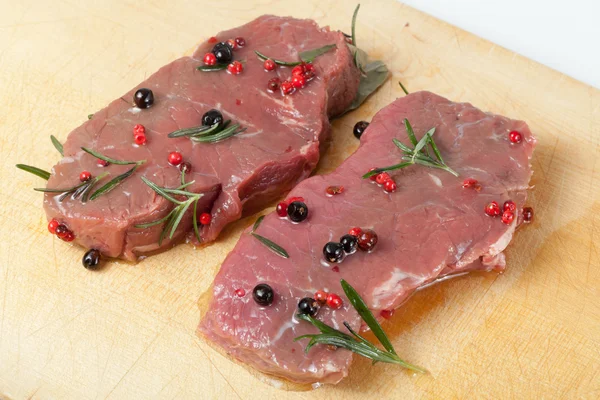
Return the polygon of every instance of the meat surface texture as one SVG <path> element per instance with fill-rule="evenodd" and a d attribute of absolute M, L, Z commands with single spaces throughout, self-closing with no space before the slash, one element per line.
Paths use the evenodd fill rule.
<path fill-rule="evenodd" d="M 311 324 L 295 318 L 299 300 L 321 290 L 340 294 L 345 304 L 337 311 L 323 305 L 317 319 L 343 331 L 345 320 L 355 329 L 363 328 L 360 318 L 343 294 L 339 279 L 347 280 L 361 295 L 375 315 L 397 308 L 416 290 L 445 277 L 475 270 L 501 270 L 505 267 L 503 251 L 511 240 L 519 218 L 508 226 L 498 217 L 489 217 L 484 212 L 485 205 L 495 200 L 501 205 L 510 198 L 516 203 L 518 214 L 525 203 L 531 171 L 530 161 L 536 140 L 525 123 L 481 111 L 467 103 L 455 103 L 429 92 L 418 92 L 399 99 L 377 113 L 361 138 L 360 148 L 331 174 L 313 177 L 299 184 L 289 195 L 303 197 L 309 209 L 308 219 L 296 225 L 274 213 L 268 214 L 256 232 L 282 246 L 290 255 L 289 259 L 280 258 L 246 232 L 224 262 L 214 282 L 211 300 L 199 326 L 199 332 L 233 357 L 263 372 L 301 383 L 336 383 L 347 375 L 353 353 L 342 349 L 333 351 L 319 344 L 305 354 L 306 340 L 294 342 L 296 336 L 319 333 Z M 402 156 L 392 141 L 393 137 L 411 147 L 402 121 L 406 118 L 411 122 L 418 138 L 435 126 L 435 140 L 447 165 L 460 174 L 458 178 L 445 171 L 417 165 L 390 172 L 399 187 L 395 193 L 387 193 L 375 183 L 360 177 L 372 168 L 397 164 Z M 348 256 L 339 264 L 328 264 L 321 251 L 326 242 L 337 241 L 353 227 L 374 230 L 380 239 L 372 253 L 360 251 Z M 266 283 L 274 289 L 275 299 L 271 306 L 261 307 L 252 299 L 252 290 L 258 283 Z M 464 178 L 475 178 L 481 185 L 481 191 L 462 187 Z M 326 188 L 333 185 L 345 187 L 343 193 L 330 197 L 326 195 Z M 509 131 L 518 130 L 524 137 L 520 144 L 509 142 Z M 236 289 L 244 289 L 246 296 L 236 296 Z"/>
<path fill-rule="evenodd" d="M 163 225 L 138 230 L 135 226 L 165 217 L 175 205 L 156 194 L 140 179 L 143 175 L 160 186 L 172 188 L 179 186 L 180 171 L 168 163 L 168 153 L 178 150 L 193 168 L 186 181 L 196 181 L 188 190 L 203 195 L 198 204 L 198 215 L 206 211 L 212 215 L 211 224 L 201 227 L 200 237 L 204 243 L 214 240 L 226 224 L 240 218 L 244 210 L 257 210 L 277 198 L 311 173 L 319 160 L 319 147 L 329 136 L 329 118 L 345 111 L 356 96 L 360 77 L 342 33 L 318 27 L 314 21 L 270 16 L 263 16 L 245 25 L 216 35 L 218 42 L 242 36 L 247 45 L 234 51 L 234 60 L 244 60 L 244 72 L 235 76 L 225 71 L 203 72 L 196 69 L 214 45 L 214 39 L 201 44 L 191 57 L 183 57 L 165 66 L 129 92 L 94 114 L 93 118 L 71 132 L 64 146 L 64 158 L 54 167 L 48 188 L 67 188 L 78 184 L 79 172 L 86 170 L 97 176 L 105 172 L 112 174 L 103 183 L 128 170 L 130 165 L 99 166 L 94 157 L 82 151 L 80 147 L 87 147 L 114 159 L 148 161 L 131 176 L 109 193 L 85 204 L 68 197 L 60 203 L 56 194 L 45 194 L 44 206 L 48 219 L 56 218 L 74 232 L 77 242 L 85 247 L 98 249 L 106 256 L 134 260 L 141 256 L 170 247 L 192 233 L 192 207 L 188 211 L 171 240 L 166 239 L 159 247 L 158 240 Z M 297 61 L 301 52 L 331 44 L 336 48 L 314 59 L 316 77 L 304 88 L 289 96 L 266 91 L 269 78 L 291 79 L 290 67 L 267 72 L 253 51 L 257 50 L 277 59 Z M 166 135 L 178 129 L 200 126 L 202 114 L 213 108 L 220 110 L 224 116 L 247 129 L 243 133 L 218 143 L 194 143 L 188 138 L 169 139 Z M 133 95 L 137 88 L 151 88 L 155 99 L 154 105 L 146 110 L 133 107 Z M 134 143 L 133 129 L 136 124 L 143 124 L 146 130 L 147 144 L 139 146 Z"/>

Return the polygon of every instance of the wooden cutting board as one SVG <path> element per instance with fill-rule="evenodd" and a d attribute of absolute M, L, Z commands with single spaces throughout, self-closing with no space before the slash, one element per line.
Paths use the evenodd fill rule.
<path fill-rule="evenodd" d="M 317 173 L 329 172 L 359 145 L 351 133 L 352 126 L 403 94 L 398 85 L 400 79 L 410 91 L 428 89 L 455 100 L 471 102 L 482 109 L 527 121 L 539 140 L 533 163 L 535 174 L 529 203 L 536 209 L 536 222 L 519 230 L 507 253 L 507 273 L 460 277 L 417 293 L 385 326 L 401 356 L 431 370 L 430 375 L 414 376 L 399 368 L 356 359 L 348 378 L 338 385 L 307 392 L 284 392 L 261 381 L 245 368 L 221 356 L 195 335 L 199 312 L 196 301 L 209 286 L 223 259 L 253 217 L 232 225 L 213 246 L 199 250 L 183 245 L 134 265 L 114 261 L 97 273 L 81 268 L 82 249 L 62 243 L 47 233 L 41 194 L 31 190 L 44 182 L 13 168 L 20 161 L 49 169 L 59 158 L 48 137 L 53 134 L 63 141 L 68 132 L 96 111 L 162 66 L 189 51 L 194 44 L 223 29 L 239 25 L 265 13 L 313 18 L 321 24 L 348 31 L 354 4 L 343 1 L 153 1 L 53 2 L 0 0 L 0 152 L 0 398 L 146 399 L 151 398 L 253 399 L 478 398 L 600 398 L 600 91 L 391 0 L 363 1 L 357 25 L 357 42 L 373 56 L 385 60 L 394 76 L 359 110 L 333 122 L 333 142 Z M 506 27 L 518 35 L 519 28 L 507 21 Z"/>

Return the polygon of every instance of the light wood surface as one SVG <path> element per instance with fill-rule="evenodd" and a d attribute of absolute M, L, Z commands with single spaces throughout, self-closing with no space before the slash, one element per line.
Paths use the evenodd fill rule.
<path fill-rule="evenodd" d="M 242 399 L 491 398 L 600 398 L 600 92 L 576 81 L 391 0 L 363 1 L 357 27 L 358 45 L 386 61 L 394 77 L 358 111 L 333 122 L 333 141 L 318 172 L 330 171 L 358 145 L 350 130 L 359 119 L 367 119 L 402 93 L 397 83 L 400 78 L 410 91 L 428 89 L 455 100 L 469 101 L 480 108 L 527 121 L 540 141 L 533 159 L 534 175 L 529 203 L 536 209 L 536 222 L 519 231 L 507 252 L 508 270 L 502 275 L 476 275 L 455 279 L 417 293 L 385 326 L 402 356 L 431 370 L 431 375 L 413 376 L 400 369 L 356 359 L 348 378 L 336 387 L 323 387 L 311 392 L 284 392 L 260 381 L 250 371 L 220 355 L 194 334 L 198 319 L 197 299 L 208 287 L 225 256 L 251 218 L 227 228 L 217 243 L 199 251 L 185 244 L 135 265 L 114 262 L 98 273 L 81 268 L 82 249 L 65 244 L 47 233 L 41 194 L 30 190 L 44 182 L 13 168 L 18 161 L 48 168 L 59 159 L 48 138 L 53 133 L 61 140 L 90 114 L 132 87 L 161 66 L 188 52 L 196 43 L 222 29 L 236 26 L 264 13 L 315 18 L 319 23 L 348 31 L 354 4 L 339 0 L 267 1 L 80 1 L 0 0 L 0 154 L 0 398 L 144 399 L 151 398 Z M 506 28 L 518 33 L 519 27 L 506 22 Z"/>

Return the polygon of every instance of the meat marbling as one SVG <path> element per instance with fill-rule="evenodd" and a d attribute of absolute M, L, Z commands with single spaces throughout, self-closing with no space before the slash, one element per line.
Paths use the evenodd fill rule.
<path fill-rule="evenodd" d="M 418 92 L 399 99 L 377 113 L 361 138 L 360 148 L 333 173 L 304 180 L 289 195 L 303 197 L 310 210 L 307 221 L 295 224 L 272 213 L 266 217 L 256 232 L 285 247 L 290 259 L 280 258 L 248 234 L 244 234 L 221 268 L 214 282 L 211 299 L 199 327 L 199 332 L 232 356 L 263 372 L 303 383 L 336 383 L 348 374 L 352 353 L 341 349 L 332 351 L 319 344 L 305 354 L 306 340 L 294 342 L 294 337 L 319 332 L 311 325 L 296 318 L 298 299 L 312 295 L 319 289 L 341 294 L 345 305 L 336 311 L 322 306 L 317 318 L 343 331 L 342 321 L 346 321 L 355 329 L 361 328 L 361 320 L 343 295 L 339 279 L 344 278 L 361 294 L 375 315 L 397 308 L 417 289 L 444 277 L 475 270 L 503 270 L 505 265 L 503 251 L 512 239 L 519 217 L 510 226 L 484 213 L 484 206 L 495 199 L 501 205 L 509 198 L 516 202 L 518 215 L 524 203 L 531 173 L 530 161 L 536 140 L 525 123 L 481 111 L 467 103 L 455 103 L 429 92 Z M 434 138 L 447 164 L 461 175 L 459 179 L 447 172 L 418 165 L 391 172 L 398 185 L 398 192 L 387 194 L 371 180 L 361 178 L 371 167 L 381 167 L 398 163 L 401 154 L 391 142 L 394 137 L 409 145 L 403 121 L 406 117 L 410 120 L 419 138 L 432 127 L 436 128 Z M 336 241 L 354 226 L 373 229 L 380 239 L 373 253 L 358 252 L 348 256 L 339 266 L 339 272 L 324 260 L 322 250 L 325 242 Z M 259 283 L 267 283 L 274 289 L 275 299 L 272 305 L 260 308 L 252 298 L 252 288 Z M 465 178 L 476 178 L 482 186 L 480 191 L 461 187 Z M 324 190 L 331 185 L 341 185 L 346 190 L 341 194 L 329 198 Z M 523 134 L 523 143 L 510 144 L 508 134 L 513 129 Z M 244 288 L 246 295 L 240 298 L 234 292 Z"/>
<path fill-rule="evenodd" d="M 320 146 L 329 136 L 329 118 L 345 111 L 356 96 L 360 76 L 342 33 L 318 27 L 314 21 L 270 16 L 263 16 L 241 27 L 220 33 L 216 37 L 220 41 L 241 36 L 246 39 L 246 46 L 234 52 L 234 59 L 245 61 L 243 74 L 233 76 L 225 71 L 202 72 L 195 69 L 215 43 L 202 43 L 191 57 L 183 57 L 165 66 L 135 88 L 100 111 L 69 135 L 64 147 L 65 157 L 54 167 L 48 188 L 74 187 L 81 171 L 86 170 L 96 176 L 106 171 L 114 177 L 132 167 L 113 165 L 103 168 L 97 165 L 97 160 L 80 149 L 84 146 L 116 159 L 148 161 L 113 191 L 83 205 L 79 200 L 66 199 L 61 203 L 55 194 L 46 194 L 44 204 L 48 219 L 57 218 L 74 232 L 78 243 L 85 247 L 98 249 L 107 256 L 133 260 L 140 256 L 166 248 L 179 241 L 192 230 L 191 208 L 179 226 L 172 241 L 166 239 L 160 247 L 158 241 L 162 225 L 139 230 L 134 226 L 163 218 L 174 205 L 153 192 L 139 177 L 144 176 L 162 187 L 179 186 L 180 171 L 167 163 L 169 152 L 178 151 L 193 165 L 187 180 L 196 180 L 188 190 L 203 194 L 197 212 L 211 212 L 212 223 L 200 229 L 202 242 L 213 241 L 226 224 L 239 218 L 243 211 L 260 209 L 310 174 L 318 163 Z M 316 78 L 301 90 L 289 96 L 267 93 L 267 81 L 275 76 L 289 80 L 290 68 L 278 68 L 276 72 L 266 72 L 253 50 L 258 50 L 272 57 L 285 60 L 297 60 L 299 52 L 317 48 L 336 43 L 335 49 L 315 59 Z M 200 125 L 202 115 L 211 108 L 218 108 L 226 117 L 248 129 L 243 133 L 216 144 L 192 143 L 188 138 L 168 139 L 167 135 L 174 130 Z M 133 93 L 142 86 L 154 91 L 155 103 L 150 109 L 141 110 L 132 106 Z M 141 147 L 134 144 L 132 130 L 137 123 L 146 127 L 147 143 Z"/>

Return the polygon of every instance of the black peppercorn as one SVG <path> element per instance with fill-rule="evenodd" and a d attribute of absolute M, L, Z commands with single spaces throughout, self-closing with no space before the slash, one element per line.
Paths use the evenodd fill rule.
<path fill-rule="evenodd" d="M 258 305 L 267 306 L 273 303 L 274 297 L 274 292 L 272 288 L 267 284 L 257 284 L 253 290 L 253 298 Z"/>
<path fill-rule="evenodd" d="M 89 249 L 84 255 L 82 261 L 83 266 L 87 269 L 88 269 L 92 270 L 97 268 L 100 262 L 101 258 L 101 254 L 99 250 L 95 249 Z"/>
<path fill-rule="evenodd" d="M 154 96 L 152 90 L 145 88 L 141 88 L 136 91 L 134 95 L 134 102 L 137 107 L 142 109 L 146 109 L 152 106 L 154 102 Z"/>
<path fill-rule="evenodd" d="M 308 297 L 301 299 L 299 303 L 298 304 L 298 308 L 300 313 L 309 315 L 315 317 L 319 310 L 319 305 L 317 301 L 315 299 Z"/>
<path fill-rule="evenodd" d="M 308 207 L 304 202 L 300 201 L 293 201 L 288 205 L 287 212 L 289 219 L 294 222 L 302 222 L 307 218 L 308 214 Z"/>
<path fill-rule="evenodd" d="M 353 129 L 353 133 L 356 138 L 360 139 L 362 135 L 369 125 L 370 124 L 366 121 L 360 121 L 355 124 L 355 125 Z"/>
<path fill-rule="evenodd" d="M 328 242 L 323 249 L 323 253 L 325 258 L 328 262 L 335 263 L 339 263 L 343 260 L 344 256 L 344 249 L 341 243 L 333 242 Z"/>

